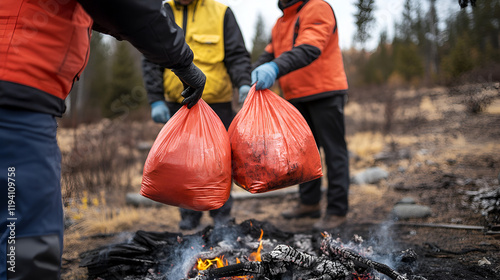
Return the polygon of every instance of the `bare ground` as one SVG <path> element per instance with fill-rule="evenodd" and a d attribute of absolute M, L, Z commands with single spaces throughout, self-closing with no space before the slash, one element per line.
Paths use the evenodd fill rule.
<path fill-rule="evenodd" d="M 397 93 L 398 107 L 391 114 L 390 133 L 382 135 L 376 133 L 360 134 L 359 127 L 385 128 L 388 120 L 376 105 L 383 107 L 384 103 L 350 102 L 346 108 L 349 150 L 353 152 L 351 160 L 351 175 L 370 167 L 377 166 L 389 171 L 389 178 L 378 183 L 366 185 L 350 185 L 350 209 L 347 223 L 331 232 L 344 240 L 350 239 L 355 233 L 367 240 L 375 236 L 392 240 L 395 248 L 413 248 L 419 256 L 417 272 L 428 279 L 500 279 L 500 228 L 499 205 L 486 216 L 483 206 L 473 199 L 488 190 L 499 189 L 500 161 L 500 95 L 497 88 L 488 93 L 493 99 L 487 110 L 478 114 L 468 114 L 464 95 L 451 95 L 442 88 Z M 175 207 L 166 206 L 137 209 L 132 223 L 118 230 L 112 230 L 110 235 L 90 234 L 77 225 L 68 227 L 66 234 L 63 269 L 63 279 L 86 279 L 86 270 L 78 267 L 80 253 L 101 246 L 120 242 L 136 230 L 178 232 L 179 213 Z M 236 200 L 232 212 L 236 224 L 251 219 L 269 222 L 281 230 L 293 232 L 313 232 L 311 227 L 315 219 L 285 220 L 280 216 L 280 212 L 295 205 L 297 201 L 297 192 L 283 192 L 276 196 L 262 197 L 248 197 Z M 429 206 L 432 212 L 431 217 L 395 221 L 391 213 L 395 204 L 404 197 L 413 197 L 418 204 Z M 115 208 L 125 207 L 123 193 L 107 193 Z M 194 233 L 213 223 L 206 213 L 202 219 L 202 225 L 195 230 L 182 232 L 186 234 Z M 382 143 L 379 148 L 365 147 L 359 136 L 373 143 Z M 233 194 L 246 192 L 235 187 Z M 381 233 L 380 229 L 387 225 L 389 230 Z"/>

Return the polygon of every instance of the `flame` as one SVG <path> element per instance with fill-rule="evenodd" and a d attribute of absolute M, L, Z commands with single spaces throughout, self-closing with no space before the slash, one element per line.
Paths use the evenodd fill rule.
<path fill-rule="evenodd" d="M 249 260 L 252 261 L 262 261 L 261 258 L 262 243 L 262 239 L 264 231 L 261 228 L 261 233 L 259 239 L 259 245 L 256 252 L 252 252 L 249 257 Z"/>
<path fill-rule="evenodd" d="M 197 264 L 197 269 L 200 270 L 205 270 L 213 266 L 214 265 L 217 267 L 223 267 L 224 265 L 224 255 L 220 256 L 222 257 L 217 257 L 213 259 L 209 259 L 201 260 L 203 259 L 198 259 Z M 226 266 L 227 264 L 227 259 L 226 261 Z"/>
<path fill-rule="evenodd" d="M 375 279 L 369 274 L 361 274 L 361 275 L 355 272 L 353 274 L 353 280 L 366 280 Z"/>
<path fill-rule="evenodd" d="M 197 261 L 196 267 L 198 271 L 205 270 L 212 268 L 218 268 L 223 267 L 229 265 L 227 260 L 224 259 L 224 255 L 212 259 L 208 259 L 202 260 L 200 257 Z M 264 231 L 261 228 L 261 233 L 259 239 L 259 245 L 256 252 L 252 252 L 248 258 L 249 261 L 261 261 L 262 239 Z M 235 276 L 228 279 L 241 279 L 246 280 L 255 278 L 252 276 Z M 236 257 L 236 263 L 242 262 Z"/>

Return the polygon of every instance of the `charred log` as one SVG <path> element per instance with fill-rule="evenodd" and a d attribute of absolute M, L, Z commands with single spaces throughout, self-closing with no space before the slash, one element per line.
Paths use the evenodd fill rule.
<path fill-rule="evenodd" d="M 200 275 L 190 280 L 211 280 L 225 277 L 229 277 L 251 275 L 257 275 L 268 278 L 287 272 L 292 265 L 307 270 L 312 277 L 308 279 L 326 279 L 343 279 L 351 274 L 344 265 L 337 261 L 332 261 L 324 257 L 317 257 L 304 253 L 298 251 L 287 245 L 278 245 L 273 251 L 262 255 L 262 262 L 246 262 L 213 269 L 200 271 Z"/>
<path fill-rule="evenodd" d="M 321 249 L 325 255 L 331 256 L 347 263 L 354 263 L 354 267 L 367 267 L 375 270 L 388 276 L 394 280 L 407 280 L 407 278 L 397 272 L 386 265 L 363 257 L 356 253 L 348 249 L 340 247 L 336 245 L 337 243 L 331 236 L 327 235 L 322 244 Z"/>
<path fill-rule="evenodd" d="M 282 274 L 294 267 L 307 272 L 308 279 L 315 280 L 324 280 L 345 279 L 353 275 L 365 274 L 371 270 L 375 270 L 390 277 L 392 280 L 425 280 L 425 278 L 417 276 L 407 277 L 390 268 L 389 266 L 366 258 L 350 250 L 337 246 L 336 241 L 327 234 L 322 244 L 323 256 L 318 257 L 298 251 L 287 245 L 277 245 L 273 251 L 262 255 L 262 262 L 251 262 L 241 263 L 213 269 L 201 271 L 199 275 L 189 280 L 212 280 L 226 277 L 230 277 L 250 275 L 258 275 L 266 279 L 275 279 L 275 276 Z"/>

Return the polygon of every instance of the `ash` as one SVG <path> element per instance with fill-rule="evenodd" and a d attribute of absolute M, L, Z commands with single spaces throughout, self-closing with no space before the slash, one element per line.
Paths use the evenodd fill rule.
<path fill-rule="evenodd" d="M 253 220 L 247 220 L 238 225 L 233 222 L 225 226 L 217 228 L 210 226 L 197 233 L 190 235 L 166 232 L 162 233 L 139 231 L 127 242 L 103 247 L 82 253 L 80 266 L 88 269 L 88 279 L 160 280 L 189 279 L 194 280 L 227 279 L 240 276 L 251 276 L 255 279 L 285 279 L 289 280 L 310 279 L 371 279 L 420 280 L 425 278 L 411 275 L 417 256 L 413 250 L 398 250 L 387 254 L 387 247 L 383 248 L 384 252 L 378 254 L 376 246 L 366 244 L 362 237 L 355 235 L 345 243 L 326 232 L 319 232 L 295 234 L 281 231 L 269 223 Z M 212 259 L 223 256 L 225 265 L 219 268 L 215 267 L 199 271 L 196 267 L 198 260 Z M 256 260 L 249 257 L 258 250 L 260 246 L 262 260 Z"/>

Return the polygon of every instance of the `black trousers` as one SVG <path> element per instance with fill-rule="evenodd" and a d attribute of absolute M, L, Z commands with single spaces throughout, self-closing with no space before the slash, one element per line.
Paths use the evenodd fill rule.
<path fill-rule="evenodd" d="M 310 101 L 291 102 L 301 113 L 309 125 L 316 141 L 318 148 L 323 146 L 327 171 L 328 186 L 327 191 L 327 203 L 326 214 L 332 215 L 345 216 L 348 211 L 349 169 L 349 162 L 347 146 L 345 139 L 345 126 L 344 113 L 345 95 L 336 95 L 328 97 L 322 98 Z M 308 205 L 318 204 L 321 199 L 321 186 L 322 180 L 321 178 L 298 185 L 299 189 L 301 203 Z"/>
<path fill-rule="evenodd" d="M 223 123 L 226 129 L 228 129 L 236 113 L 233 111 L 231 102 L 227 102 L 225 103 L 213 103 L 209 105 L 219 117 Z M 209 212 L 211 217 L 224 217 L 229 216 L 233 203 L 233 199 L 231 195 L 223 206 L 217 209 L 211 210 Z M 189 209 L 179 208 L 181 215 L 181 219 L 191 218 L 198 219 L 202 217 L 203 212 Z M 178 103 L 170 102 L 166 102 L 172 116 L 183 106 Z"/>

